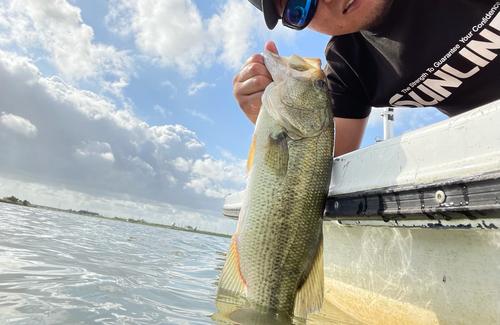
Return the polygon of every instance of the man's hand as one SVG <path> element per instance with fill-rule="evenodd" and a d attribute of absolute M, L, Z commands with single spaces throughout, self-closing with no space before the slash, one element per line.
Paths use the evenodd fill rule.
<path fill-rule="evenodd" d="M 249 120 L 255 124 L 262 103 L 261 100 L 262 94 L 267 86 L 273 81 L 271 76 L 264 64 L 263 57 L 259 54 L 253 54 L 246 62 L 239 73 L 236 74 L 233 79 L 233 94 L 238 104 Z M 265 50 L 278 54 L 276 46 L 274 42 L 268 41 L 265 46 Z"/>

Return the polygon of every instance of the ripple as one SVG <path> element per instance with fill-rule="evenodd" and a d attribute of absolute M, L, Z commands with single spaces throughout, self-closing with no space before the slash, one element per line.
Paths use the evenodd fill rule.
<path fill-rule="evenodd" d="M 226 251 L 230 239 L 183 232 L 162 228 L 92 218 L 38 209 L 0 204 L 0 306 L 2 321 L 12 324 L 70 324 L 89 323 L 112 324 L 213 324 L 209 317 L 216 312 L 214 301 L 216 288 L 213 284 L 220 271 L 216 269 L 218 255 L 215 251 Z"/>

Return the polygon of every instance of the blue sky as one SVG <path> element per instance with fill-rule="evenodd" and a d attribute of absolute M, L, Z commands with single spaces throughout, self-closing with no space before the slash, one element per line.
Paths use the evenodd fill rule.
<path fill-rule="evenodd" d="M 0 196 L 14 195 L 38 204 L 96 211 L 104 215 L 141 218 L 154 222 L 190 225 L 233 233 L 236 223 L 223 217 L 220 212 L 224 196 L 245 188 L 245 162 L 254 127 L 239 109 L 232 95 L 232 79 L 249 55 L 261 52 L 267 39 L 275 41 L 281 54 L 323 58 L 323 49 L 329 37 L 308 31 L 295 32 L 279 26 L 273 31 L 266 30 L 261 14 L 245 0 L 162 0 L 37 0 L 15 1 L 2 0 L 0 6 Z M 444 115 L 431 108 L 415 110 L 405 109 L 396 111 L 395 136 L 444 119 Z M 362 146 L 374 144 L 375 137 L 384 135 L 379 109 L 373 111 Z"/>

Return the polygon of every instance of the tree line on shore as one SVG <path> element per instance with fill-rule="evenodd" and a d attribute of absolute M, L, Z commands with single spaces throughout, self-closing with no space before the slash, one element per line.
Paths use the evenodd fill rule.
<path fill-rule="evenodd" d="M 3 197 L 0 201 L 1 202 L 15 204 L 27 206 L 31 206 L 31 204 L 29 201 L 25 200 L 21 200 L 15 197 L 16 196 L 11 196 L 9 197 Z"/>
<path fill-rule="evenodd" d="M 0 199 L 0 202 L 26 206 L 37 207 L 47 208 L 53 210 L 67 212 L 78 214 L 88 215 L 95 216 L 100 216 L 100 214 L 98 213 L 85 210 L 78 210 L 80 211 L 69 209 L 67 210 L 50 207 L 39 206 L 37 205 L 32 204 L 27 200 L 21 200 L 14 196 L 9 196 L 11 197 L 4 197 Z"/>

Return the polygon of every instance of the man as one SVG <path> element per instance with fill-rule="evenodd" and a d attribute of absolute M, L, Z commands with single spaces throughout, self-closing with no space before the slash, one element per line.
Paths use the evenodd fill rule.
<path fill-rule="evenodd" d="M 393 106 L 420 107 L 429 106 L 436 107 L 450 117 L 500 98 L 500 14 L 500 2 L 491 0 L 283 0 L 248 0 L 263 13 L 268 28 L 273 29 L 280 18 L 285 26 L 299 30 L 305 28 L 332 36 L 326 47 L 325 53 L 327 62 L 325 69 L 333 102 L 336 127 L 335 156 L 359 149 L 371 108 Z M 239 105 L 248 118 L 255 123 L 261 104 L 261 97 L 264 89 L 272 80 L 260 55 L 256 54 L 249 58 L 241 70 L 233 79 L 234 95 Z M 278 54 L 275 43 L 267 42 L 264 48 Z"/>

